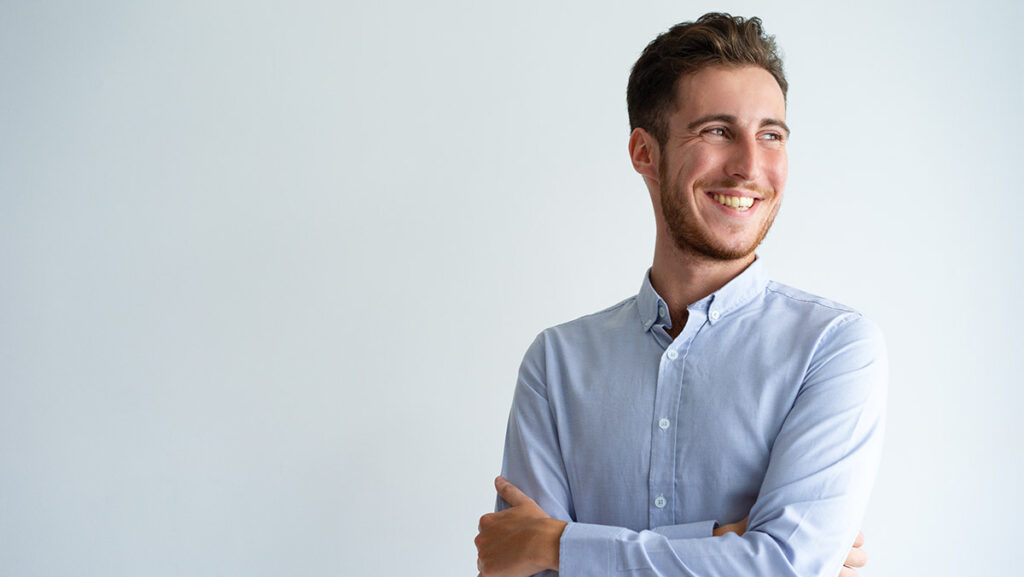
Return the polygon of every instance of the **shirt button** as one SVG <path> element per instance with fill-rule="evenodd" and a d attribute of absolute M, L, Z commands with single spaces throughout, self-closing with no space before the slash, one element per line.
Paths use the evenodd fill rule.
<path fill-rule="evenodd" d="M 659 314 L 661 317 L 665 317 L 667 316 L 667 312 L 665 307 L 664 306 L 660 306 L 659 309 Z"/>
<path fill-rule="evenodd" d="M 663 430 L 667 430 L 670 426 L 670 421 L 666 418 L 662 418 L 658 423 L 659 427 Z"/>
<path fill-rule="evenodd" d="M 710 313 L 710 318 L 713 320 L 717 320 L 720 316 L 720 312 L 716 310 L 712 310 Z"/>
<path fill-rule="evenodd" d="M 678 357 L 678 353 L 674 350 L 671 350 L 667 351 L 667 357 L 671 360 L 676 360 Z"/>
<path fill-rule="evenodd" d="M 654 503 L 656 507 L 660 509 L 665 507 L 667 503 L 666 499 L 661 495 L 660 495 L 655 499 Z"/>

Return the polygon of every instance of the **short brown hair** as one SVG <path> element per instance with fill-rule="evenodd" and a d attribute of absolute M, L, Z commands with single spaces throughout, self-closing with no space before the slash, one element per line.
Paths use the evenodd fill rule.
<path fill-rule="evenodd" d="M 684 75 L 693 73 L 707 66 L 719 64 L 736 66 L 755 65 L 767 70 L 777 81 L 785 98 L 788 88 L 784 74 L 782 60 L 778 53 L 774 37 L 763 32 L 761 19 L 755 17 L 747 19 L 723 13 L 707 13 L 694 22 L 685 22 L 676 25 L 656 38 L 648 45 L 632 68 L 627 87 L 627 105 L 631 129 L 644 128 L 663 146 L 668 138 L 668 116 L 675 108 L 676 85 Z"/>

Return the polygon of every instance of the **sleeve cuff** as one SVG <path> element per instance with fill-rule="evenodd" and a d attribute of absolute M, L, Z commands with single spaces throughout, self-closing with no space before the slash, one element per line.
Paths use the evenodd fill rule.
<path fill-rule="evenodd" d="M 560 539 L 559 564 L 559 577 L 583 577 L 610 574 L 614 573 L 612 554 L 615 541 L 622 533 L 629 530 L 623 528 L 592 524 L 570 522 L 565 528 Z"/>

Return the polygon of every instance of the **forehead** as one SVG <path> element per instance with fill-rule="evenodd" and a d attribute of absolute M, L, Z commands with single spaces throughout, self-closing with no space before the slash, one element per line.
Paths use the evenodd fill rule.
<path fill-rule="evenodd" d="M 784 120 L 786 111 L 785 98 L 775 78 L 766 70 L 757 66 L 732 66 L 715 65 L 705 67 L 681 78 L 676 88 L 675 111 L 673 118 L 690 119 L 717 114 L 735 116 L 739 122 L 759 122 L 765 119 Z"/>

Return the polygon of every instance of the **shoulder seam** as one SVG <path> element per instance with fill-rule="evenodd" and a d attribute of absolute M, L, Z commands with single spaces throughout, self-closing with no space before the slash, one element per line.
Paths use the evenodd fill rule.
<path fill-rule="evenodd" d="M 556 328 L 606 313 L 616 310 L 628 305 L 636 299 L 636 295 L 633 295 L 624 299 L 621 301 L 604 309 L 583 315 L 579 317 L 554 325 L 548 328 Z"/>
<path fill-rule="evenodd" d="M 833 310 L 846 313 L 850 313 L 858 316 L 862 316 L 860 312 L 850 307 L 838 303 L 828 304 L 835 301 L 822 302 L 828 300 L 823 297 L 815 299 L 799 298 L 795 296 L 774 288 L 769 285 L 766 290 L 779 295 L 790 300 L 816 305 Z"/>

